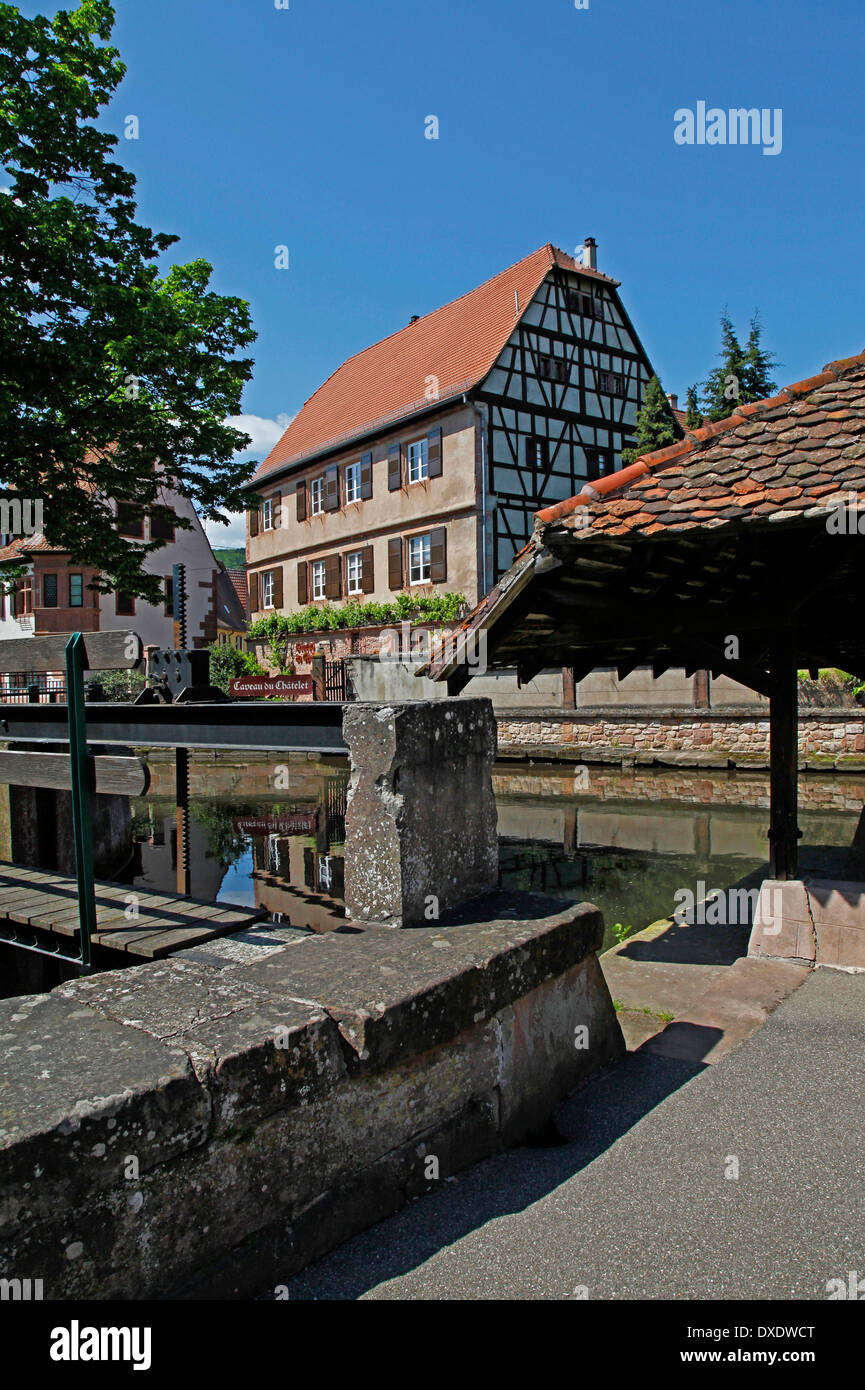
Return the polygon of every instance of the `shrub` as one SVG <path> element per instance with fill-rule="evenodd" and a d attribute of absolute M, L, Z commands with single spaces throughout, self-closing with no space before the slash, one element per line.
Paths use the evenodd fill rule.
<path fill-rule="evenodd" d="M 255 640 L 265 639 L 283 647 L 288 636 L 306 632 L 337 630 L 367 625 L 388 625 L 408 621 L 415 623 L 455 621 L 463 616 L 467 607 L 465 597 L 455 592 L 442 595 L 426 596 L 399 595 L 395 601 L 386 603 L 349 601 L 341 605 L 310 605 L 294 614 L 273 613 L 251 624 L 246 635 Z"/>
<path fill-rule="evenodd" d="M 208 649 L 210 657 L 210 683 L 225 693 L 229 694 L 229 684 L 232 679 L 245 675 L 262 675 L 267 674 L 252 654 L 234 647 L 212 644 Z"/>

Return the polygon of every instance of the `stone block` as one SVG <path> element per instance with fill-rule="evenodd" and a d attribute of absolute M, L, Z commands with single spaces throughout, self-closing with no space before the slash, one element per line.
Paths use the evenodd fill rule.
<path fill-rule="evenodd" d="M 420 926 L 496 886 L 498 857 L 495 804 L 491 776 L 496 747 L 496 725 L 489 699 L 408 702 L 401 705 L 349 705 L 345 711 L 343 728 L 352 766 L 346 812 L 345 879 L 346 910 L 352 920 L 398 927 Z"/>
<path fill-rule="evenodd" d="M 280 1108 L 304 1104 L 328 1091 L 345 1073 L 337 1029 L 323 1009 L 291 998 L 269 996 L 266 989 L 234 972 L 176 958 L 74 980 L 57 988 L 55 993 L 97 1009 L 105 1016 L 184 1050 L 213 1103 L 213 1124 L 217 1130 L 240 1126 Z"/>
<path fill-rule="evenodd" d="M 121 1184 L 130 1155 L 142 1173 L 201 1144 L 207 1135 L 211 1110 L 208 1094 L 200 1085 L 184 1051 L 110 1019 L 76 1001 L 39 994 L 0 1001 L 0 1050 L 4 1060 L 0 1089 L 0 1229 L 39 1219 L 63 1205 L 73 1208 L 83 1193 Z"/>

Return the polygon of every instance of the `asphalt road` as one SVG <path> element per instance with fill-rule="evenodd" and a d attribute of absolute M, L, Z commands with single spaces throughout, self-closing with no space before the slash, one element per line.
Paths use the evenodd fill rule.
<path fill-rule="evenodd" d="M 865 976 L 819 969 L 772 1014 L 764 1027 L 716 1066 L 704 1067 L 640 1053 L 560 1106 L 557 1123 L 569 1142 L 553 1148 L 515 1150 L 475 1166 L 287 1281 L 291 1299 L 680 1299 L 827 1299 L 827 1280 L 865 1277 Z"/>

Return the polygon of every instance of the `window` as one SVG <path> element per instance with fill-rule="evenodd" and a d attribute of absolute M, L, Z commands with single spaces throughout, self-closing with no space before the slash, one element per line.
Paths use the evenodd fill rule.
<path fill-rule="evenodd" d="M 326 599 L 326 566 L 324 560 L 312 561 L 311 568 L 311 577 L 312 597 L 313 601 Z"/>
<path fill-rule="evenodd" d="M 548 355 L 540 355 L 539 360 L 539 375 L 544 379 L 562 383 L 566 381 L 568 374 L 566 361 L 562 358 L 558 358 Z"/>
<path fill-rule="evenodd" d="M 430 582 L 430 559 L 431 551 L 430 546 L 431 538 L 429 533 L 425 535 L 412 537 L 408 541 L 409 561 L 409 579 L 411 584 Z"/>
<path fill-rule="evenodd" d="M 607 371 L 598 371 L 597 378 L 599 391 L 611 395 L 620 397 L 625 395 L 625 384 L 623 374 Z"/>
<path fill-rule="evenodd" d="M 363 561 L 362 551 L 350 552 L 346 557 L 346 570 L 347 592 L 350 595 L 363 593 L 362 577 Z"/>
<path fill-rule="evenodd" d="M 324 509 L 324 477 L 319 477 L 312 480 L 310 486 L 310 515 L 315 516 L 323 513 Z"/>
<path fill-rule="evenodd" d="M 332 889 L 333 881 L 331 859 L 331 855 L 323 855 L 318 857 L 318 870 L 319 888 L 323 891 L 328 892 Z"/>
<path fill-rule="evenodd" d="M 120 534 L 128 538 L 143 539 L 144 534 L 143 515 L 141 509 L 134 503 L 120 501 L 117 505 L 117 529 Z"/>
<path fill-rule="evenodd" d="M 344 478 L 344 496 L 346 504 L 361 500 L 361 464 L 357 462 L 346 466 Z"/>
<path fill-rule="evenodd" d="M 427 479 L 429 475 L 428 456 L 428 439 L 422 439 L 408 445 L 408 480 L 410 484 L 419 482 Z"/>
<path fill-rule="evenodd" d="M 151 539 L 171 542 L 175 541 L 175 525 L 173 516 L 156 514 L 151 516 L 150 523 Z"/>
<path fill-rule="evenodd" d="M 166 616 L 173 616 L 174 610 L 173 575 L 168 575 L 164 577 L 163 585 L 164 595 L 164 612 Z"/>
<path fill-rule="evenodd" d="M 569 288 L 566 292 L 566 304 L 569 312 L 591 318 L 602 318 L 602 310 L 601 303 L 594 295 L 575 289 Z"/>
<path fill-rule="evenodd" d="M 273 529 L 273 504 L 272 499 L 268 498 L 263 501 L 261 509 L 261 529 L 265 531 Z"/>
<path fill-rule="evenodd" d="M 83 575 L 78 573 L 71 573 L 69 576 L 69 607 L 83 607 Z"/>
<path fill-rule="evenodd" d="M 538 471 L 546 471 L 548 464 L 548 440 L 530 435 L 526 441 L 526 465 Z"/>
<path fill-rule="evenodd" d="M 115 597 L 115 611 L 116 615 L 125 616 L 134 616 L 135 612 L 135 601 L 134 597 L 122 591 L 117 591 Z"/>
<path fill-rule="evenodd" d="M 272 570 L 262 573 L 261 582 L 262 609 L 270 609 L 274 607 L 274 576 Z"/>
<path fill-rule="evenodd" d="M 45 574 L 43 577 L 43 607 L 48 608 L 58 607 L 58 580 L 56 574 Z"/>

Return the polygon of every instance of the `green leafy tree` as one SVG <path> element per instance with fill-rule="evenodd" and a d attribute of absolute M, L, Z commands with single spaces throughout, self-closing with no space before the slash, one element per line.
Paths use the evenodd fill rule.
<path fill-rule="evenodd" d="M 687 389 L 686 400 L 685 425 L 688 430 L 693 430 L 699 428 L 703 422 L 703 417 L 699 409 L 698 402 L 698 392 L 696 384 Z"/>
<path fill-rule="evenodd" d="M 703 408 L 705 417 L 710 421 L 721 420 L 733 413 L 738 405 L 767 398 L 776 389 L 770 373 L 775 359 L 761 347 L 761 326 L 756 311 L 751 321 L 749 338 L 745 348 L 741 345 L 726 308 L 721 316 L 722 344 L 720 365 L 709 374 L 704 387 Z"/>
<path fill-rule="evenodd" d="M 115 16 L 110 0 L 81 0 L 77 7 L 50 17 L 26 18 L 15 5 L 0 3 L 0 161 L 7 189 L 0 199 L 0 480 L 5 488 L 43 504 L 43 532 L 48 541 L 69 551 L 74 563 L 94 565 L 107 577 L 99 583 L 158 601 L 161 581 L 141 571 L 142 558 L 160 543 L 131 542 L 117 534 L 109 499 L 160 513 L 166 488 L 186 495 L 205 519 L 225 520 L 225 513 L 249 505 L 241 490 L 256 465 L 235 460 L 250 438 L 225 422 L 240 411 L 242 387 L 251 374 L 252 360 L 237 354 L 255 339 L 247 302 L 210 290 L 211 265 L 200 259 L 159 274 L 158 259 L 177 239 L 136 222 L 135 177 L 111 158 L 118 139 L 95 125 L 126 71 L 110 40 Z"/>
<path fill-rule="evenodd" d="M 666 447 L 682 438 L 683 433 L 664 392 L 659 378 L 655 374 L 647 384 L 642 404 L 636 418 L 636 446 L 622 451 L 622 463 L 627 466 L 643 455 Z"/>

